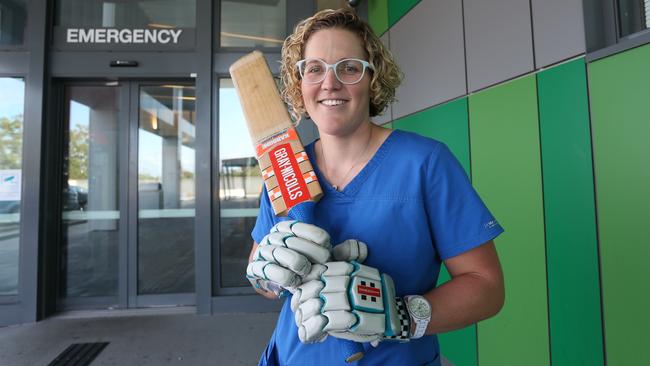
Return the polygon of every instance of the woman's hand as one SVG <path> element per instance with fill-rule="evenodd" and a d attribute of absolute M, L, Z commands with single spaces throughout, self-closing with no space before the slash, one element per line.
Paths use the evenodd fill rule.
<path fill-rule="evenodd" d="M 321 342 L 329 335 L 339 338 L 360 342 L 375 342 L 387 339 L 408 340 L 409 320 L 405 310 L 400 311 L 399 305 L 400 299 L 396 297 L 393 281 L 389 275 L 380 273 L 377 269 L 354 262 L 329 262 L 324 265 L 328 268 L 320 278 L 305 283 L 296 289 L 290 305 L 294 312 L 300 340 L 305 343 Z"/>
<path fill-rule="evenodd" d="M 293 220 L 280 222 L 273 227 L 268 235 L 263 238 L 260 244 L 254 243 L 247 268 L 247 277 L 253 286 L 263 295 L 269 298 L 277 297 L 286 294 L 285 289 L 292 294 L 300 284 L 319 278 L 327 268 L 322 265 L 333 258 L 340 261 L 355 261 L 362 262 L 367 258 L 368 252 L 366 243 L 353 239 L 349 239 L 337 245 L 332 250 L 329 234 L 324 230 L 314 225 L 308 224 Z M 275 296 L 267 296 L 268 292 Z"/>
<path fill-rule="evenodd" d="M 329 234 L 317 226 L 294 221 L 284 221 L 275 225 L 267 236 L 262 239 L 261 243 L 254 248 L 247 270 L 247 277 L 256 289 L 261 289 L 267 292 L 271 292 L 278 296 L 286 289 L 292 292 L 312 270 L 313 264 L 321 264 L 327 262 L 331 257 L 331 247 Z"/>

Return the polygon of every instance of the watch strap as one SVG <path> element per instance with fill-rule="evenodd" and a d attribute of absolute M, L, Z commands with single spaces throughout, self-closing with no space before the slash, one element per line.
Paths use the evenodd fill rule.
<path fill-rule="evenodd" d="M 423 320 L 416 320 L 415 323 L 415 331 L 412 337 L 410 338 L 416 339 L 420 338 L 424 335 L 426 330 L 426 326 L 428 322 Z"/>

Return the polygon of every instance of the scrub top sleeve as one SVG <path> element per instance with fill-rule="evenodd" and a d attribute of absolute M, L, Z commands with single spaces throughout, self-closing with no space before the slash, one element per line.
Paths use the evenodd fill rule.
<path fill-rule="evenodd" d="M 269 199 L 266 188 L 267 187 L 263 186 L 260 201 L 260 207 L 255 226 L 252 231 L 251 235 L 253 239 L 256 243 L 260 243 L 263 238 L 268 234 L 270 230 L 275 224 L 275 216 L 269 201 Z"/>
<path fill-rule="evenodd" d="M 487 208 L 472 186 L 470 181 L 461 165 L 447 147 L 441 143 L 435 151 L 431 154 L 427 170 L 426 191 L 426 206 L 430 228 L 434 239 L 434 245 L 442 260 L 461 254 L 482 244 L 498 236 L 503 230 L 499 224 Z"/>

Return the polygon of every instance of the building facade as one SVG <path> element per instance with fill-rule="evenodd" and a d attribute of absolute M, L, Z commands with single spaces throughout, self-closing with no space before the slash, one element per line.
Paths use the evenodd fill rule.
<path fill-rule="evenodd" d="M 505 274 L 506 299 L 504 309 L 495 317 L 465 329 L 440 335 L 442 354 L 455 365 L 614 365 L 650 363 L 647 309 L 650 305 L 650 285 L 645 281 L 650 242 L 644 232 L 650 195 L 649 143 L 650 132 L 647 85 L 650 81 L 649 1 L 512 0 L 416 1 L 389 1 L 369 2 L 369 18 L 404 69 L 405 78 L 388 118 L 393 128 L 407 129 L 445 141 L 463 164 L 476 189 L 506 230 L 495 242 Z"/>
<path fill-rule="evenodd" d="M 123 309 L 162 306 L 195 306 L 198 314 L 275 311 L 280 304 L 255 296 L 244 276 L 251 240 L 249 234 L 257 214 L 261 179 L 227 67 L 235 60 L 254 49 L 262 50 L 276 75 L 281 43 L 297 21 L 324 7 L 343 6 L 341 1 L 255 0 L 231 1 L 189 0 L 0 0 L 0 325 L 35 322 L 61 311 L 81 309 Z M 643 233 L 650 197 L 648 93 L 650 56 L 650 3 L 646 0 L 421 0 L 369 0 L 357 7 L 395 56 L 405 75 L 396 103 L 373 123 L 413 131 L 444 141 L 462 163 L 477 189 L 507 231 L 496 242 L 506 276 L 507 299 L 505 309 L 493 319 L 441 336 L 442 354 L 454 364 L 610 365 L 650 363 L 645 309 L 650 307 L 650 287 L 644 280 L 649 241 Z M 299 124 L 304 142 L 315 138 L 314 127 L 307 122 Z"/>
<path fill-rule="evenodd" d="M 0 324 L 32 322 L 62 310 L 194 305 L 201 314 L 235 309 L 262 310 L 267 306 L 249 289 L 244 273 L 251 241 L 249 234 L 257 213 L 260 185 L 259 173 L 228 70 L 230 63 L 254 49 L 262 49 L 276 74 L 281 43 L 299 19 L 306 18 L 324 4 L 291 0 L 257 1 L 150 0 L 146 1 L 7 1 L 0 2 L 0 36 L 1 142 L 0 172 L 3 182 L 0 191 Z"/>

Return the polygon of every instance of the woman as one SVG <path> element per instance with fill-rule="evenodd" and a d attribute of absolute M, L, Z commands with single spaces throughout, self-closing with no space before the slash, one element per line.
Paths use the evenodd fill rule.
<path fill-rule="evenodd" d="M 462 168 L 444 144 L 410 133 L 382 128 L 371 123 L 370 117 L 379 115 L 392 100 L 401 77 L 392 57 L 367 25 L 350 9 L 322 11 L 298 24 L 283 46 L 281 71 L 284 87 L 283 96 L 291 107 L 295 117 L 305 114 L 315 122 L 321 138 L 306 147 L 325 194 L 315 207 L 315 224 L 330 234 L 332 243 L 339 243 L 347 239 L 357 239 L 366 243 L 368 255 L 364 264 L 392 277 L 397 296 L 420 295 L 430 307 L 429 321 L 410 318 L 410 341 L 402 343 L 382 341 L 375 347 L 365 344 L 366 356 L 358 363 L 365 365 L 439 365 L 440 359 L 436 334 L 460 328 L 495 315 L 503 306 L 504 292 L 502 272 L 492 240 L 503 231 L 472 188 Z M 332 365 L 344 364 L 340 356 L 341 343 L 330 336 L 320 343 L 304 344 L 300 340 L 295 316 L 286 300 L 273 336 L 260 364 Z M 257 222 L 252 234 L 255 241 L 251 254 L 252 260 L 260 242 L 281 219 L 274 216 L 265 193 Z M 436 288 L 436 283 L 442 261 L 453 279 Z M 272 298 L 275 294 L 258 289 L 262 295 Z"/>

